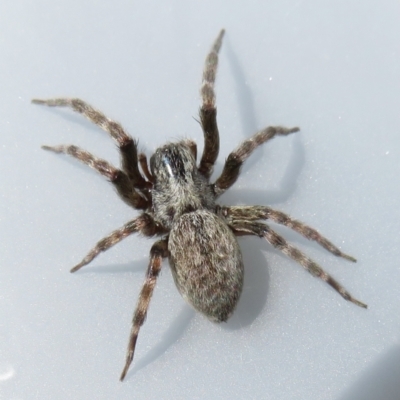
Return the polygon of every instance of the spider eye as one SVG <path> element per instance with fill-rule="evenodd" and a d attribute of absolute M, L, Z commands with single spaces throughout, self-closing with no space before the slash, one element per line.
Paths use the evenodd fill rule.
<path fill-rule="evenodd" d="M 184 163 L 179 153 L 170 149 L 165 149 L 162 153 L 161 162 L 168 175 L 172 178 L 180 178 L 186 180 L 185 168 Z"/>
<path fill-rule="evenodd" d="M 172 177 L 176 176 L 175 175 L 174 171 L 172 169 L 171 164 L 171 160 L 167 155 L 163 155 L 161 160 L 163 165 L 167 171 L 169 176 Z M 174 169 L 175 171 L 175 168 Z"/>
<path fill-rule="evenodd" d="M 155 175 L 155 159 L 156 153 L 154 153 L 150 158 L 150 170 L 153 176 Z"/>
<path fill-rule="evenodd" d="M 188 181 L 192 179 L 193 170 L 195 165 L 195 160 L 191 149 L 186 145 L 180 143 L 178 144 L 169 144 L 161 148 L 157 149 L 150 159 L 150 168 L 154 179 L 162 179 L 173 180 L 187 183 Z"/>

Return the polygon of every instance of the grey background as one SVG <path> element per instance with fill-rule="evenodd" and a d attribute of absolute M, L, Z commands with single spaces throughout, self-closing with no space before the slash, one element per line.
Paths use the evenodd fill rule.
<path fill-rule="evenodd" d="M 200 1 L 59 1 L 2 1 L 0 7 L 0 186 L 0 399 L 225 399 L 398 399 L 400 374 L 399 207 L 400 142 L 399 137 L 399 3 L 395 1 Z M 353 266 L 282 227 L 275 228 L 327 269 L 357 297 L 370 305 L 367 311 L 346 302 L 330 288 L 257 238 L 240 240 L 246 266 L 245 287 L 239 307 L 229 323 L 216 326 L 194 312 L 183 301 L 174 286 L 167 262 L 158 282 L 147 320 L 139 337 L 134 363 L 123 385 L 117 380 L 123 365 L 131 318 L 143 278 L 152 241 L 134 235 L 99 258 L 75 276 L 68 272 L 98 240 L 137 214 L 118 199 L 111 186 L 94 172 L 71 159 L 41 151 L 40 144 L 74 143 L 116 164 L 119 158 L 113 141 L 106 134 L 69 110 L 46 109 L 29 104 L 32 97 L 76 96 L 86 100 L 123 124 L 148 154 L 164 142 L 185 136 L 194 138 L 202 149 L 202 134 L 196 121 L 203 59 L 220 28 L 228 30 L 221 53 L 217 90 L 218 112 L 222 149 L 215 175 L 221 170 L 224 158 L 241 140 L 270 123 L 301 127 L 300 134 L 276 139 L 254 155 L 234 188 L 220 200 L 226 204 L 268 204 L 312 225 L 360 261 Z"/>

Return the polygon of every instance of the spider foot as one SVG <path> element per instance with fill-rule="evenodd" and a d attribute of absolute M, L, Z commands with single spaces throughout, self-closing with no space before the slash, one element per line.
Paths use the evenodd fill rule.
<path fill-rule="evenodd" d="M 344 253 L 341 253 L 340 256 L 341 257 L 347 260 L 355 263 L 356 261 L 357 263 L 357 259 L 351 256 Z"/>
<path fill-rule="evenodd" d="M 133 351 L 130 351 L 127 356 L 126 362 L 120 377 L 120 378 L 121 383 L 124 379 L 128 371 L 133 359 Z"/>
<path fill-rule="evenodd" d="M 41 148 L 45 150 L 50 151 L 57 153 L 64 153 L 65 151 L 65 146 L 54 146 L 42 145 Z"/>
<path fill-rule="evenodd" d="M 82 263 L 82 262 L 78 264 L 71 269 L 70 272 L 73 273 L 77 271 L 83 267 L 85 264 L 86 266 L 86 263 Z"/>
<path fill-rule="evenodd" d="M 50 99 L 46 100 L 42 99 L 32 99 L 31 101 L 33 104 L 44 105 L 51 107 L 63 106 L 67 106 L 70 105 L 71 101 L 68 99 L 64 98 L 60 98 L 58 99 Z"/>

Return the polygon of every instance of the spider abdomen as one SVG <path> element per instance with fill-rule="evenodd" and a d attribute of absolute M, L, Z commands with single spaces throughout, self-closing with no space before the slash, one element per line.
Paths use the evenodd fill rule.
<path fill-rule="evenodd" d="M 176 285 L 183 298 L 187 301 L 197 310 L 215 322 L 226 321 L 234 311 L 242 291 L 244 271 L 241 252 L 236 238 L 224 220 L 212 212 L 204 209 L 182 215 L 174 224 L 170 232 L 168 244 L 169 260 Z"/>

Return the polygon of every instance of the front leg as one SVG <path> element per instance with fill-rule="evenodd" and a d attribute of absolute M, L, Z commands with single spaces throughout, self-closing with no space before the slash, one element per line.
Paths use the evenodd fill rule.
<path fill-rule="evenodd" d="M 85 164 L 94 169 L 107 178 L 115 187 L 121 198 L 129 205 L 137 209 L 145 209 L 149 207 L 151 203 L 151 198 L 149 194 L 143 191 L 143 196 L 134 188 L 126 173 L 116 168 L 111 164 L 105 160 L 97 157 L 86 151 L 74 145 L 68 145 L 48 146 L 44 145 L 42 149 L 58 153 L 62 153 L 70 155 Z"/>
<path fill-rule="evenodd" d="M 168 238 L 157 242 L 153 245 L 150 251 L 150 261 L 146 275 L 146 278 L 140 293 L 139 298 L 133 318 L 131 331 L 128 346 L 125 365 L 121 375 L 120 380 L 123 381 L 133 359 L 136 343 L 140 328 L 144 323 L 157 278 L 161 269 L 161 261 L 168 256 Z"/>
<path fill-rule="evenodd" d="M 128 133 L 126 133 L 122 126 L 118 123 L 105 116 L 104 114 L 87 103 L 77 98 L 58 98 L 54 99 L 43 100 L 39 99 L 33 99 L 31 103 L 42 105 L 46 105 L 52 107 L 68 107 L 81 114 L 95 124 L 110 134 L 117 143 L 121 154 L 122 162 L 122 167 L 128 176 L 134 187 L 142 189 L 150 187 L 149 185 L 140 173 L 138 166 L 137 144 Z"/>
<path fill-rule="evenodd" d="M 217 116 L 217 112 L 215 104 L 215 92 L 214 88 L 218 63 L 218 55 L 222 42 L 225 31 L 221 30 L 210 51 L 206 58 L 203 75 L 203 80 L 201 89 L 202 103 L 200 111 L 200 120 L 204 135 L 205 144 L 199 167 L 200 173 L 207 178 L 211 176 L 215 162 L 218 156 L 219 150 L 219 135 L 216 116 Z"/>
<path fill-rule="evenodd" d="M 230 221 L 241 220 L 254 221 L 259 220 L 268 219 L 292 229 L 308 239 L 316 242 L 324 248 L 336 256 L 338 256 L 350 261 L 356 262 L 355 258 L 344 253 L 316 230 L 300 221 L 294 219 L 282 212 L 273 209 L 267 206 L 233 206 L 231 207 L 222 207 L 221 210 L 222 214 Z"/>

